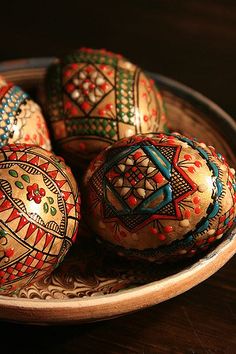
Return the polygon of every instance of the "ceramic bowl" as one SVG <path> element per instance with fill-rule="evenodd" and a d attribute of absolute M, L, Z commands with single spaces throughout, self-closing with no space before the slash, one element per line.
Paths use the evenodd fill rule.
<path fill-rule="evenodd" d="M 132 262 L 110 255 L 104 254 L 82 225 L 81 237 L 68 254 L 59 268 L 41 282 L 24 289 L 18 295 L 10 296 L 0 296 L 0 319 L 19 323 L 38 324 L 66 324 L 97 321 L 116 317 L 160 303 L 181 294 L 205 280 L 220 269 L 236 253 L 236 228 L 232 229 L 214 248 L 200 257 L 174 264 L 153 266 L 145 262 Z M 199 93 L 173 80 L 157 74 L 149 73 L 156 82 L 165 100 L 171 128 L 183 134 L 187 134 L 215 147 L 218 151 L 225 155 L 232 167 L 236 167 L 236 124 L 233 119 L 214 103 Z M 40 105 L 44 106 L 44 97 L 43 80 L 47 67 L 55 59 L 51 58 L 37 58 L 0 63 L 0 73 L 29 92 Z"/>

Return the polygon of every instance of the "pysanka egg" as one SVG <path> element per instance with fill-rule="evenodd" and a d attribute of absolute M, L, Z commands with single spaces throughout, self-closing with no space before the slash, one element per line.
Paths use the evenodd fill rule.
<path fill-rule="evenodd" d="M 89 216 L 89 224 L 99 240 L 109 248 L 121 254 L 152 261 L 163 262 L 191 256 L 198 252 L 204 251 L 221 238 L 234 223 L 236 214 L 236 194 L 235 171 L 227 165 L 226 161 L 221 155 L 216 153 L 214 148 L 177 134 L 170 135 L 160 134 L 146 134 L 125 138 L 100 153 L 91 163 L 84 178 L 85 190 L 84 205 L 85 209 L 84 213 Z"/>
<path fill-rule="evenodd" d="M 9 294 L 18 290 L 27 285 L 40 279 L 50 273 L 63 259 L 76 236 L 80 214 L 80 198 L 76 182 L 69 167 L 65 165 L 64 160 L 38 146 L 14 144 L 4 146 L 0 151 L 0 294 Z"/>
<path fill-rule="evenodd" d="M 0 77 L 0 148 L 6 144 L 19 143 L 36 144 L 48 150 L 51 150 L 51 144 L 48 131 L 45 120 L 42 114 L 41 109 L 29 96 L 29 95 L 19 87 L 7 81 L 2 77 Z"/>
<path fill-rule="evenodd" d="M 166 118 L 161 95 L 155 85 L 140 68 L 131 63 L 120 55 L 103 50 L 96 50 L 83 48 L 63 58 L 49 68 L 46 81 L 47 93 L 47 107 L 52 134 L 61 154 L 74 166 L 85 165 L 98 153 L 104 148 L 122 138 L 138 133 L 166 131 Z"/>

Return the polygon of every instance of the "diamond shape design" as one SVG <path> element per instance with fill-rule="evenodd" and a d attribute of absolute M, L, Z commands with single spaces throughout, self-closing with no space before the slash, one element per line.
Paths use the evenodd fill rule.
<path fill-rule="evenodd" d="M 181 148 L 180 146 L 158 144 L 154 146 L 147 142 L 143 142 L 127 148 L 114 149 L 109 151 L 106 158 L 107 164 L 96 171 L 90 180 L 91 186 L 102 204 L 104 219 L 114 219 L 118 218 L 127 229 L 132 231 L 137 230 L 154 218 L 157 219 L 181 219 L 180 205 L 182 200 L 195 192 L 197 186 L 177 163 Z M 106 187 L 104 190 L 104 180 Z"/>
<path fill-rule="evenodd" d="M 139 205 L 147 198 L 156 191 L 168 184 L 168 180 L 159 169 L 141 148 L 133 153 L 126 157 L 120 160 L 118 164 L 112 167 L 106 174 L 109 183 L 111 183 L 113 187 L 119 195 L 127 204 L 130 208 L 134 209 Z"/>
<path fill-rule="evenodd" d="M 101 101 L 113 88 L 111 84 L 102 72 L 95 66 L 91 64 L 88 64 L 83 67 L 72 76 L 66 83 L 64 89 L 67 94 L 72 101 L 77 104 L 82 111 L 87 114 L 94 108 L 97 103 Z"/>

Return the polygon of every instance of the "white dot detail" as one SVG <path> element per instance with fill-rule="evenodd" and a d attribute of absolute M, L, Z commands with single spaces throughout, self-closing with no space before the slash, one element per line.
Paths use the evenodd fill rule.
<path fill-rule="evenodd" d="M 204 143 L 199 143 L 199 146 L 203 148 L 206 148 L 206 144 Z"/>
<path fill-rule="evenodd" d="M 198 191 L 202 193 L 206 191 L 207 189 L 207 185 L 205 184 L 200 184 L 198 187 Z"/>
<path fill-rule="evenodd" d="M 183 219 L 185 220 L 181 220 L 179 223 L 180 226 L 183 227 L 187 227 L 191 224 L 190 223 L 188 219 Z"/>

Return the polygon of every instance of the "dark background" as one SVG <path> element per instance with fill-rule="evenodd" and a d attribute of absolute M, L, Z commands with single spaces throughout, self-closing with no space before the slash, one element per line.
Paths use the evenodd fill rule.
<path fill-rule="evenodd" d="M 60 56 L 82 46 L 97 48 L 105 48 L 122 54 L 148 71 L 156 72 L 178 80 L 199 91 L 209 97 L 234 117 L 236 117 L 236 1 L 197 1 L 187 0 L 183 1 L 157 0 L 115 1 L 68 1 L 48 2 L 19 2 L 0 5 L 0 26 L 1 30 L 0 51 L 0 60 L 40 56 Z M 34 327 L 1 323 L 0 328 L 1 350 L 6 343 L 8 353 L 145 353 L 236 353 L 236 261 L 235 256 L 231 261 L 207 281 L 187 292 L 171 300 L 143 311 L 113 320 L 98 323 L 66 327 Z M 10 340 L 5 339 L 7 334 L 11 336 Z"/>

